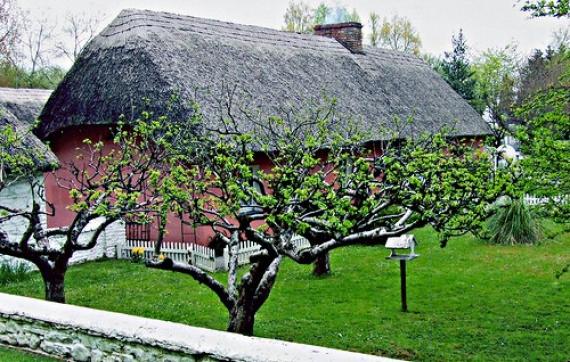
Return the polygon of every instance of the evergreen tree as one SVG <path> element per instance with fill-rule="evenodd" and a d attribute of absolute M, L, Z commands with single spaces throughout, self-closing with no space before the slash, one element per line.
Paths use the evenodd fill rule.
<path fill-rule="evenodd" d="M 563 44 L 556 49 L 549 46 L 545 51 L 536 49 L 523 66 L 520 73 L 520 83 L 517 89 L 517 106 L 521 105 L 537 93 L 547 89 L 559 83 L 561 75 L 570 69 L 570 50 Z"/>
<path fill-rule="evenodd" d="M 481 115 L 484 109 L 476 96 L 476 81 L 474 77 L 474 73 L 467 57 L 467 44 L 461 28 L 459 34 L 452 37 L 453 52 L 445 52 L 445 56 L 440 65 L 439 69 L 445 79 L 455 91 L 471 104 Z"/>

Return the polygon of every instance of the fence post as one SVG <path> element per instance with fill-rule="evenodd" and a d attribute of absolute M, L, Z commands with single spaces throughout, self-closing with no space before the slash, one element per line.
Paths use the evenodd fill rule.
<path fill-rule="evenodd" d="M 223 250 L 223 269 L 221 270 L 227 271 L 229 268 L 229 247 L 226 245 Z"/>

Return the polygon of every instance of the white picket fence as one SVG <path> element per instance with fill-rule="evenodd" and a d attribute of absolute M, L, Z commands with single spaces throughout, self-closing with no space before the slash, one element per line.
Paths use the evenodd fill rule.
<path fill-rule="evenodd" d="M 187 244 L 190 255 L 188 262 L 200 268 L 211 272 L 215 271 L 219 268 L 217 265 L 217 260 L 215 254 L 215 250 L 211 248 L 204 246 L 191 243 L 193 244 Z"/>
<path fill-rule="evenodd" d="M 543 197 L 541 198 L 530 195 L 525 195 L 524 199 L 527 205 L 529 205 L 533 206 L 545 204 L 549 202 L 550 200 L 549 198 Z M 569 199 L 568 196 L 564 197 L 565 196 L 558 196 L 553 199 L 557 204 L 564 203 L 568 202 Z"/>
<path fill-rule="evenodd" d="M 119 254 L 120 258 L 125 259 L 132 259 L 132 250 L 135 248 L 144 248 L 144 258 L 148 259 L 152 258 L 154 254 L 155 242 L 146 240 L 131 240 L 127 239 L 125 245 L 124 243 Z M 187 263 L 189 259 L 189 244 L 173 242 L 163 242 L 160 252 L 174 261 Z"/>
<path fill-rule="evenodd" d="M 251 241 L 244 241 L 239 243 L 238 252 L 238 265 L 248 264 L 251 256 L 260 250 L 260 245 L 257 244 Z M 224 250 L 224 265 L 227 265 L 229 262 L 229 251 L 227 247 Z"/>
<path fill-rule="evenodd" d="M 189 263 L 207 271 L 213 272 L 219 270 L 227 270 L 229 262 L 229 252 L 228 247 L 225 247 L 221 256 L 216 257 L 215 250 L 206 246 L 190 243 L 168 242 L 163 242 L 161 249 L 161 253 L 174 261 L 185 263 Z M 154 249 L 155 245 L 154 241 L 138 240 L 127 240 L 122 246 L 118 254 L 120 258 L 127 259 L 132 259 L 132 248 L 144 248 L 144 259 L 152 258 L 154 254 Z M 260 250 L 260 246 L 252 241 L 244 241 L 239 243 L 238 260 L 238 265 L 249 264 L 251 256 Z M 299 236 L 295 236 L 292 241 L 296 248 L 302 249 L 309 246 L 308 241 L 304 238 Z"/>
<path fill-rule="evenodd" d="M 548 199 L 546 198 L 541 198 L 528 195 L 527 196 L 526 194 L 524 199 L 526 204 L 531 206 L 540 205 L 548 202 Z"/>
<path fill-rule="evenodd" d="M 299 235 L 294 235 L 291 241 L 297 249 L 302 249 L 310 247 L 310 245 L 307 239 Z"/>

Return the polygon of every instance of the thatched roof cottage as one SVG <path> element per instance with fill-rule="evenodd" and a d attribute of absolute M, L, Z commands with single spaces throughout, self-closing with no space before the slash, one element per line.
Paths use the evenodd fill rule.
<path fill-rule="evenodd" d="M 436 131 L 445 126 L 452 126 L 454 136 L 478 137 L 489 132 L 486 122 L 428 65 L 414 55 L 363 46 L 360 23 L 349 23 L 317 26 L 313 35 L 290 33 L 260 27 L 144 10 L 124 10 L 85 48 L 63 81 L 50 97 L 40 117 L 41 123 L 35 134 L 51 141 L 52 149 L 62 161 L 71 160 L 74 148 L 86 137 L 107 137 L 108 128 L 123 114 L 133 118 L 143 107 L 144 99 L 150 100 L 149 106 L 157 115 L 168 113 L 173 117 L 185 117 L 193 111 L 189 103 L 177 102 L 174 108 L 166 110 L 172 95 L 177 94 L 183 99 L 194 99 L 198 101 L 210 126 L 220 121 L 221 103 L 229 90 L 235 90 L 233 103 L 255 111 L 258 117 L 278 115 L 296 107 L 318 103 L 325 98 L 335 98 L 338 103 L 337 113 L 351 119 L 370 132 L 372 138 L 380 140 L 390 136 L 394 118 L 405 119 L 413 117 L 414 123 L 406 129 L 407 133 Z M 169 231 L 169 237 L 175 239 L 195 238 L 196 234 L 178 226 Z M 250 129 L 247 117 L 237 117 L 242 129 Z M 53 193 L 53 199 L 64 200 L 66 195 Z M 65 223 L 63 218 L 53 223 Z"/>

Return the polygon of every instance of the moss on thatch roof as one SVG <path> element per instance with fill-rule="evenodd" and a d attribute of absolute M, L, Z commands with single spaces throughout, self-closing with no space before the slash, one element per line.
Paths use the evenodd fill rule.
<path fill-rule="evenodd" d="M 0 88 L 0 128 L 11 127 L 22 137 L 22 145 L 27 153 L 32 156 L 39 170 L 46 171 L 57 167 L 58 162 L 56 157 L 51 151 L 48 146 L 38 139 L 31 131 L 39 115 L 41 110 L 49 96 L 51 91 L 28 89 Z"/>
<path fill-rule="evenodd" d="M 143 98 L 150 100 L 151 108 L 156 113 L 183 117 L 192 112 L 191 104 L 181 102 L 174 108 L 167 108 L 171 95 L 176 92 L 183 99 L 198 99 L 206 121 L 215 125 L 219 121 L 220 101 L 229 89 L 236 89 L 234 102 L 257 112 L 258 116 L 279 115 L 288 109 L 317 103 L 325 97 L 337 99 L 337 114 L 353 119 L 363 129 L 370 131 L 373 138 L 382 139 L 392 132 L 395 118 L 403 119 L 414 118 L 414 124 L 407 128 L 407 133 L 439 131 L 445 125 L 453 127 L 453 135 L 472 136 L 488 134 L 489 130 L 483 119 L 435 72 L 424 62 L 413 55 L 387 50 L 365 48 L 363 54 L 353 54 L 333 39 L 320 36 L 284 32 L 271 29 L 159 12 L 136 10 L 123 10 L 86 48 L 48 102 L 41 116 L 41 123 L 37 133 L 41 137 L 46 137 L 55 131 L 71 125 L 112 123 L 122 114 L 134 117 L 143 104 Z M 238 117 L 238 123 L 248 129 L 248 117 Z"/>

